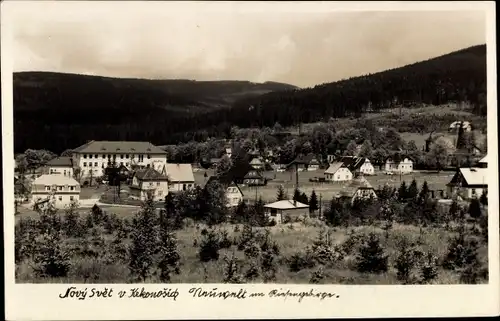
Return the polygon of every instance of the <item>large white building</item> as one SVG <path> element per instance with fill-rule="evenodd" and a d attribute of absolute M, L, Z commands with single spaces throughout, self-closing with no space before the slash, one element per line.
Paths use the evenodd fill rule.
<path fill-rule="evenodd" d="M 395 155 L 396 156 L 389 157 L 386 159 L 385 168 L 385 172 L 388 173 L 406 174 L 414 172 L 413 171 L 413 161 L 408 157 L 407 156 L 403 156 Z"/>
<path fill-rule="evenodd" d="M 142 168 L 146 168 L 150 167 L 158 171 L 162 171 L 167 163 L 167 153 L 160 148 L 148 142 L 116 141 L 91 141 L 73 150 L 72 160 L 74 168 L 79 168 L 81 177 L 97 177 L 102 176 L 104 170 L 110 162 L 114 162 L 119 166 L 123 165 L 129 169 L 133 167 Z"/>
<path fill-rule="evenodd" d="M 39 204 L 53 199 L 56 208 L 63 208 L 69 205 L 73 202 L 77 203 L 79 201 L 80 191 L 80 184 L 73 178 L 59 174 L 45 174 L 34 180 L 32 184 L 31 196 L 33 204 Z"/>
<path fill-rule="evenodd" d="M 337 182 L 344 181 L 349 181 L 353 179 L 353 175 L 352 173 L 344 163 L 340 162 L 336 162 L 331 164 L 330 165 L 324 174 L 327 181 Z"/>

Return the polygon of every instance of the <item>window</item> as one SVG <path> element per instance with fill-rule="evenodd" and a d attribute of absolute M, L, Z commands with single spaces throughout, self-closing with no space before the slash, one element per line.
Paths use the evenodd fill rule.
<path fill-rule="evenodd" d="M 124 155 L 122 154 L 120 154 L 120 158 L 123 159 L 124 157 Z"/>
<path fill-rule="evenodd" d="M 62 196 L 59 196 L 58 199 L 60 201 L 62 201 Z"/>
<path fill-rule="evenodd" d="M 124 163 L 122 162 L 120 162 L 120 164 L 122 167 Z"/>
<path fill-rule="evenodd" d="M 62 189 L 62 186 L 58 186 L 58 190 L 61 191 L 62 191 L 63 187 Z"/>
<path fill-rule="evenodd" d="M 96 163 L 95 161 L 94 166 L 97 167 L 98 165 L 97 161 Z"/>
<path fill-rule="evenodd" d="M 128 167 L 130 163 L 127 162 L 126 165 Z"/>
<path fill-rule="evenodd" d="M 157 186 L 160 186 L 160 182 L 157 182 Z"/>
<path fill-rule="evenodd" d="M 84 167 L 87 167 L 87 163 L 85 161 L 83 164 Z"/>
<path fill-rule="evenodd" d="M 47 191 L 50 191 L 50 186 L 45 186 L 45 190 Z"/>
<path fill-rule="evenodd" d="M 472 195 L 476 195 L 476 189 L 473 188 L 472 191 Z"/>
<path fill-rule="evenodd" d="M 151 157 L 148 153 L 147 158 L 148 159 L 152 158 Z"/>
<path fill-rule="evenodd" d="M 186 184 L 183 184 L 183 191 L 187 190 L 186 189 Z"/>
<path fill-rule="evenodd" d="M 126 154 L 125 158 L 126 156 L 126 159 L 129 159 L 129 154 Z"/>
<path fill-rule="evenodd" d="M 70 186 L 70 190 L 73 191 L 74 190 L 74 186 Z"/>
<path fill-rule="evenodd" d="M 340 180 L 340 175 L 337 175 L 337 179 Z"/>
<path fill-rule="evenodd" d="M 162 196 L 163 192 L 162 190 L 158 190 L 157 194 L 159 195 L 157 196 Z"/>
<path fill-rule="evenodd" d="M 66 175 L 67 171 L 65 169 L 64 171 L 64 175 Z"/>
<path fill-rule="evenodd" d="M 72 196 L 70 196 L 70 201 L 73 201 L 74 199 L 74 197 Z"/>
<path fill-rule="evenodd" d="M 92 167 L 92 162 L 89 162 L 89 167 Z"/>
<path fill-rule="evenodd" d="M 87 154 L 84 154 L 83 157 L 85 160 L 87 158 Z"/>
<path fill-rule="evenodd" d="M 348 175 L 345 175 L 345 179 L 347 180 L 348 179 Z"/>
<path fill-rule="evenodd" d="M 95 154 L 94 157 L 96 160 L 98 158 L 98 154 Z"/>

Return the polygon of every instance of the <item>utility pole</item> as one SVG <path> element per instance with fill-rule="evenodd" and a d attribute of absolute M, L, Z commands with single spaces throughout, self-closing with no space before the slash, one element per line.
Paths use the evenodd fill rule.
<path fill-rule="evenodd" d="M 321 221 L 322 217 L 322 195 L 320 192 L 319 203 L 319 212 L 318 217 Z"/>

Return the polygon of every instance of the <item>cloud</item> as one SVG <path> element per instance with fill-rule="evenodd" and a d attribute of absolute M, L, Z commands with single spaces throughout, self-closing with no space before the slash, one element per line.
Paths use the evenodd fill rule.
<path fill-rule="evenodd" d="M 15 71 L 49 71 L 81 73 L 120 77 L 215 79 L 237 79 L 255 81 L 282 81 L 303 87 L 400 66 L 485 42 L 485 16 L 483 11 L 397 12 L 311 12 L 303 13 L 295 11 L 270 12 L 199 10 L 170 11 L 158 10 L 159 6 L 142 6 L 140 10 L 129 10 L 100 6 L 96 5 L 89 9 L 75 10 L 69 6 L 28 7 L 16 14 L 14 39 Z"/>

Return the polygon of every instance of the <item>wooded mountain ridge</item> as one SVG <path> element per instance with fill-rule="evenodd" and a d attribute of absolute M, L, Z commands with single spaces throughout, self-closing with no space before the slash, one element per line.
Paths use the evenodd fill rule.
<path fill-rule="evenodd" d="M 158 145 L 176 143 L 181 141 L 202 140 L 209 136 L 228 136 L 231 126 L 248 127 L 272 126 L 276 123 L 286 126 L 304 122 L 311 122 L 351 116 L 360 117 L 363 113 L 401 105 L 438 104 L 460 101 L 468 101 L 478 115 L 486 115 L 486 45 L 479 45 L 399 68 L 302 89 L 291 85 L 269 82 L 258 84 L 242 81 L 209 81 L 124 79 L 55 73 L 27 72 L 14 74 L 14 115 L 15 151 L 21 152 L 28 148 L 44 148 L 57 152 L 80 145 L 89 140 L 146 140 Z"/>

